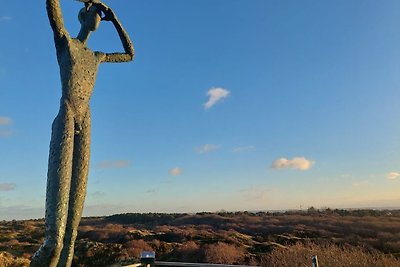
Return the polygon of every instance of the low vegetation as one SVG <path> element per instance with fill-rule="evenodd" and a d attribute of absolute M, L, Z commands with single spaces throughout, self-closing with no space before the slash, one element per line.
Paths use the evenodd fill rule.
<path fill-rule="evenodd" d="M 290 211 L 282 213 L 260 212 L 256 213 L 244 212 L 230 212 L 186 214 L 123 214 L 104 217 L 84 218 L 81 223 L 75 250 L 74 266 L 84 267 L 97 266 L 119 266 L 139 262 L 140 251 L 156 251 L 156 260 L 165 261 L 199 262 L 272 266 L 311 266 L 311 255 L 317 255 L 321 266 L 400 266 L 400 211 L 396 210 L 387 211 L 367 210 L 318 210 L 311 208 L 306 211 Z M 27 220 L 23 221 L 0 222 L 0 266 L 28 266 L 30 258 L 44 240 L 44 220 Z"/>

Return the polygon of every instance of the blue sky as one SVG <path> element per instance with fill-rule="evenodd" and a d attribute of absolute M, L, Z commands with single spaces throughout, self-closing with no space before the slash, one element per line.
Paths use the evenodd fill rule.
<path fill-rule="evenodd" d="M 113 8 L 134 42 L 136 53 L 134 62 L 123 64 L 103 64 L 100 68 L 91 104 L 92 116 L 91 166 L 85 215 L 104 215 L 122 212 L 183 212 L 229 210 L 261 210 L 318 207 L 398 207 L 400 183 L 400 74 L 400 1 L 345 0 L 333 1 L 195 0 L 111 1 L 107 2 Z M 44 208 L 48 150 L 52 122 L 57 113 L 61 93 L 59 73 L 52 36 L 45 10 L 45 1 L 1 1 L 0 30 L 3 37 L 0 43 L 0 220 L 44 217 Z M 87 44 L 94 50 L 113 51 L 123 50 L 111 23 L 103 22 Z M 76 35 L 79 29 L 77 17 L 81 4 L 70 0 L 63 0 L 62 5 L 66 25 L 71 35 Z"/>

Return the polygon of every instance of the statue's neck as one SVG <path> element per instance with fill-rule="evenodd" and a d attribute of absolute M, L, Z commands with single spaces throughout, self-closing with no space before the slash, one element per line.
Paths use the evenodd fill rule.
<path fill-rule="evenodd" d="M 82 43 L 86 45 L 87 41 L 88 40 L 91 33 L 91 31 L 84 27 L 83 26 L 80 30 L 79 35 L 78 33 L 77 39 L 81 41 Z"/>

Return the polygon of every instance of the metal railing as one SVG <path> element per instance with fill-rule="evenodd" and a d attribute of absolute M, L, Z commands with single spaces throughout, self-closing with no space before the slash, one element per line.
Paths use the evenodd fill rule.
<path fill-rule="evenodd" d="M 161 266 L 180 267 L 258 267 L 256 266 L 236 265 L 228 265 L 218 264 L 200 263 L 196 263 L 176 262 L 170 262 L 156 261 L 153 263 L 149 264 L 143 263 L 139 263 L 126 266 L 124 267 L 131 267 L 152 266 Z"/>
<path fill-rule="evenodd" d="M 256 266 L 236 265 L 213 264 L 205 263 L 197 263 L 177 262 L 171 262 L 155 261 L 155 262 L 151 264 L 139 263 L 134 264 L 123 267 L 149 267 L 160 266 L 181 267 L 258 267 Z M 319 267 L 318 260 L 316 256 L 312 256 L 312 267 Z"/>
<path fill-rule="evenodd" d="M 141 255 L 141 263 L 131 264 L 133 265 L 123 266 L 126 267 L 151 267 L 160 266 L 181 267 L 257 267 L 257 266 L 235 265 L 214 264 L 206 263 L 197 263 L 177 262 L 173 262 L 155 261 L 155 253 L 153 252 L 142 252 Z M 312 256 L 311 261 L 312 267 L 319 267 L 318 260 L 317 256 L 316 255 Z"/>

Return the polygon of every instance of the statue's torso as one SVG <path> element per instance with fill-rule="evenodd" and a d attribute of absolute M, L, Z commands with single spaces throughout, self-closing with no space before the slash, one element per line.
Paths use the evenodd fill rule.
<path fill-rule="evenodd" d="M 94 86 L 98 69 L 100 62 L 100 58 L 97 53 L 86 47 L 87 46 L 77 39 L 66 37 L 62 46 L 62 47 L 58 48 L 57 55 L 62 83 L 62 98 L 67 101 L 78 115 L 84 114 L 88 108 L 89 102 Z"/>

